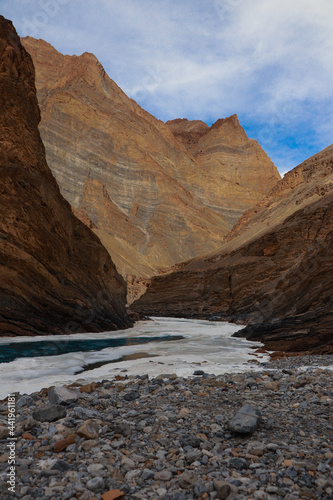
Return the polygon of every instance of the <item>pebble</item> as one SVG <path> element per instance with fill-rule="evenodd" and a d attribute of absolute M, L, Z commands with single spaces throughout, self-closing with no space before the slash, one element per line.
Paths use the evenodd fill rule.
<path fill-rule="evenodd" d="M 231 488 L 230 484 L 227 483 L 222 481 L 215 481 L 214 484 L 215 490 L 217 491 L 216 498 L 220 500 L 222 500 L 227 499 L 230 494 L 231 490 Z"/>
<path fill-rule="evenodd" d="M 172 477 L 172 472 L 171 472 L 168 470 L 161 470 L 163 471 L 156 472 L 154 475 L 154 480 L 157 481 L 170 481 Z"/>
<path fill-rule="evenodd" d="M 0 439 L 7 439 L 7 438 L 9 435 L 9 431 L 8 426 L 4 424 L 2 425 L 0 425 Z"/>
<path fill-rule="evenodd" d="M 332 370 L 320 369 L 333 363 L 331 356 L 308 356 L 281 359 L 263 364 L 259 370 L 246 373 L 215 375 L 198 370 L 189 379 L 165 373 L 155 378 L 118 376 L 114 379 L 69 387 L 55 387 L 28 395 L 17 395 L 18 406 L 16 428 L 16 494 L 5 498 L 67 500 L 111 500 L 119 498 L 138 500 L 188 500 L 193 499 L 262 500 L 333 499 L 333 436 L 332 413 L 333 395 Z M 7 491 L 8 453 L 4 447 L 0 459 L 0 491 Z M 6 401 L 0 404 L 0 439 L 6 442 Z"/>
<path fill-rule="evenodd" d="M 94 478 L 88 481 L 86 485 L 88 489 L 95 492 L 99 491 L 104 488 L 105 484 L 104 479 L 101 477 L 94 477 Z"/>

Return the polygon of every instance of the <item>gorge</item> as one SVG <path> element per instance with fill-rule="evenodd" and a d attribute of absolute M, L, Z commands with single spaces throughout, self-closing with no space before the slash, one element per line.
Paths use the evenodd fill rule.
<path fill-rule="evenodd" d="M 242 109 L 228 109 L 226 118 L 207 120 L 177 118 L 162 122 L 140 107 L 111 80 L 94 54 L 63 55 L 44 40 L 27 37 L 21 40 L 11 22 L 0 16 L 0 439 L 0 499 L 101 500 L 333 500 L 332 406 L 333 400 L 333 145 L 327 147 L 282 176 L 258 142 L 248 137 L 234 112 Z M 301 1 L 289 6 L 286 17 L 279 2 L 243 2 L 224 2 L 225 12 L 214 2 L 214 25 L 210 25 L 208 2 L 130 2 L 83 2 L 75 1 L 4 2 L 4 6 L 34 30 L 55 40 L 64 37 L 75 48 L 85 16 L 84 43 L 100 40 L 114 58 L 125 42 L 144 68 L 144 41 L 151 40 L 151 15 L 159 30 L 146 54 L 156 54 L 160 38 L 187 44 L 187 60 L 172 52 L 172 67 L 182 62 L 180 82 L 160 82 L 190 94 L 189 82 L 195 87 L 204 72 L 207 94 L 215 86 L 228 81 L 226 99 L 231 100 L 233 75 L 242 81 L 236 90 L 243 96 L 247 79 L 260 82 L 260 100 L 269 91 L 280 102 L 275 90 L 281 66 L 273 61 L 283 49 L 282 37 L 288 36 L 288 60 L 292 39 L 305 46 L 306 65 L 311 67 L 311 51 L 320 56 L 310 31 L 325 39 L 318 7 L 304 9 Z M 305 87 L 299 59 L 291 59 L 297 88 L 283 87 L 307 109 L 301 97 Z M 237 48 L 237 21 L 244 19 L 245 58 Z M 207 60 L 218 50 L 218 67 L 198 56 L 201 43 L 208 44 Z M 267 50 L 263 30 L 273 39 L 273 53 L 268 45 L 269 68 L 258 65 Z M 277 44 L 273 28 L 275 17 L 282 17 Z M 248 29 L 257 41 L 253 55 L 246 33 Z M 330 127 L 322 113 L 318 134 Z M 322 82 L 319 56 L 314 80 Z M 329 0 L 319 7 L 328 19 Z M 301 16 L 309 10 L 318 25 Z M 232 61 L 224 56 L 236 47 L 236 57 Z M 270 13 L 270 22 L 261 22 L 264 11 Z M 127 78 L 134 68 L 125 61 Z M 196 12 L 200 23 L 193 25 L 192 15 Z M 254 64 L 257 81 L 248 69 Z M 298 23 L 289 25 L 294 11 Z M 261 113 L 254 99 L 253 113 Z M 109 43 L 115 29 L 115 47 Z M 180 16 L 188 3 L 188 16 Z M 107 26 L 100 39 L 95 34 Z"/>
<path fill-rule="evenodd" d="M 224 241 L 232 226 L 245 210 L 260 200 L 280 178 L 277 169 L 256 141 L 249 139 L 235 116 L 217 122 L 211 127 L 198 121 L 177 120 L 166 124 L 152 116 L 126 95 L 108 76 L 94 54 L 85 53 L 80 56 L 63 56 L 45 41 L 27 37 L 21 41 L 32 56 L 36 70 L 36 87 L 42 117 L 40 129 L 49 165 L 58 182 L 62 193 L 72 206 L 75 214 L 97 234 L 111 255 L 122 276 L 133 275 L 146 278 L 174 264 L 218 248 Z"/>
<path fill-rule="evenodd" d="M 277 169 L 256 141 L 248 138 L 236 115 L 217 120 L 211 127 L 199 120 L 175 119 L 163 124 L 126 96 L 108 76 L 94 55 L 64 56 L 45 41 L 27 37 L 21 41 L 32 57 L 36 70 L 36 90 L 41 113 L 40 131 L 53 177 L 46 164 L 44 149 L 37 131 L 39 112 L 34 94 L 33 71 L 29 57 L 17 40 L 14 49 L 3 44 L 3 85 L 8 115 L 4 117 L 2 151 L 4 169 L 22 169 L 24 180 L 13 187 L 7 184 L 1 202 L 14 208 L 4 228 L 3 247 L 3 297 L 2 317 L 3 331 L 11 334 L 11 313 L 16 307 L 18 334 L 62 331 L 64 323 L 68 332 L 123 327 L 132 325 L 125 312 L 125 277 L 129 290 L 128 299 L 135 313 L 163 316 L 210 317 L 248 325 L 240 334 L 252 339 L 265 341 L 267 347 L 292 351 L 321 350 L 332 352 L 332 169 L 333 147 L 329 147 L 289 172 L 281 179 Z M 8 125 L 31 130 L 14 136 Z M 16 78 L 31 82 L 18 87 L 9 84 Z M 44 313 L 54 301 L 57 305 L 46 321 Z M 31 197 L 31 192 L 49 192 L 47 203 L 44 195 Z M 71 280 L 82 283 L 73 293 Z M 39 293 L 38 298 L 29 282 L 36 283 Z M 25 109 L 27 87 L 31 106 Z M 23 116 L 20 124 L 13 120 L 19 113 Z M 18 276 L 17 268 L 27 269 Z M 30 71 L 21 72 L 21 64 Z M 29 319 L 23 327 L 25 314 Z"/>

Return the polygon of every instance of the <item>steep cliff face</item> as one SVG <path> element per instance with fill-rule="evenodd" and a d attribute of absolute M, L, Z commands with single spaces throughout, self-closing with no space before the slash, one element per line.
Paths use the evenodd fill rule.
<path fill-rule="evenodd" d="M 235 114 L 228 118 L 219 120 L 210 127 L 200 121 L 176 120 L 167 122 L 176 139 L 185 145 L 200 167 L 197 171 L 198 181 L 194 192 L 199 195 L 205 204 L 214 210 L 222 214 L 233 225 L 248 207 L 254 205 L 263 198 L 281 178 L 274 164 L 256 141 L 248 138 L 244 130 L 241 126 Z M 204 192 L 200 188 L 203 184 L 206 188 Z"/>
<path fill-rule="evenodd" d="M 255 339 L 264 338 L 270 348 L 292 350 L 320 349 L 332 353 L 333 326 L 333 145 L 303 163 L 287 174 L 261 203 L 244 215 L 234 229 L 229 241 L 218 251 L 178 266 L 177 270 L 166 275 L 153 278 L 146 294 L 134 304 L 135 310 L 144 311 L 148 314 L 191 315 L 219 314 L 230 320 L 238 320 L 253 324 L 241 333 Z"/>
<path fill-rule="evenodd" d="M 63 56 L 46 42 L 28 37 L 22 41 L 33 58 L 36 69 L 37 88 L 42 117 L 40 129 L 46 149 L 49 165 L 58 181 L 61 191 L 83 221 L 88 222 L 111 253 L 118 268 L 124 276 L 128 274 L 147 277 L 168 266 L 218 248 L 231 228 L 229 211 L 222 209 L 229 203 L 222 198 L 229 187 L 218 190 L 216 184 L 230 185 L 229 180 L 216 175 L 213 168 L 208 176 L 204 175 L 198 162 L 186 146 L 176 139 L 170 127 L 153 117 L 125 95 L 121 90 L 105 73 L 104 69 L 93 55 L 86 53 L 81 56 Z M 243 207 L 235 212 L 237 217 L 253 203 L 253 196 L 239 190 L 239 197 L 244 196 L 244 202 L 238 203 Z M 266 169 L 262 169 L 262 184 L 267 188 L 265 179 L 272 179 L 272 163 L 267 159 Z M 214 191 L 214 202 L 208 202 Z M 210 130 L 202 121 L 201 128 Z M 275 182 L 278 176 L 275 169 Z M 239 168 L 244 168 L 241 161 Z"/>
<path fill-rule="evenodd" d="M 111 330 L 128 327 L 131 323 L 125 311 L 126 286 L 123 279 L 117 272 L 108 253 L 94 233 L 73 215 L 70 205 L 62 196 L 55 180 L 46 163 L 44 147 L 38 131 L 40 117 L 34 80 L 34 69 L 31 57 L 22 46 L 11 22 L 0 16 L 0 215 L 0 336 L 70 333 L 76 331 L 90 331 Z"/>
<path fill-rule="evenodd" d="M 47 154 L 48 162 L 59 183 L 61 191 L 79 215 L 92 221 L 93 228 L 114 257 L 117 266 L 124 275 L 129 273 L 149 276 L 161 268 L 220 246 L 231 227 L 222 216 L 209 209 L 183 186 L 177 172 L 178 165 L 184 164 L 184 169 L 194 172 L 197 166 L 187 155 L 186 149 L 178 144 L 167 126 L 150 115 L 124 94 L 121 90 L 105 73 L 104 69 L 93 55 L 86 53 L 81 56 L 63 56 L 45 41 L 26 38 L 23 43 L 32 56 L 36 69 L 36 81 L 42 117 L 40 129 Z"/>

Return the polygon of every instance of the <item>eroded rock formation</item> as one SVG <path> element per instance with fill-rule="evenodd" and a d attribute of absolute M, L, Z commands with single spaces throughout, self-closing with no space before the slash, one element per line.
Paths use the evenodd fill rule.
<path fill-rule="evenodd" d="M 234 135 L 240 134 L 243 138 L 233 142 L 227 159 L 228 125 L 217 125 L 210 129 L 203 124 L 202 129 L 208 128 L 214 151 L 209 154 L 209 144 L 204 144 L 207 161 L 198 162 L 191 150 L 175 137 L 173 128 L 156 119 L 127 97 L 107 75 L 98 60 L 91 54 L 86 53 L 81 56 L 63 56 L 46 42 L 28 37 L 22 41 L 33 58 L 36 69 L 36 81 L 42 117 L 40 128 L 50 167 L 59 183 L 61 191 L 74 209 L 76 214 L 96 232 L 113 257 L 118 268 L 123 275 L 150 276 L 161 269 L 217 248 L 222 244 L 231 227 L 230 220 L 234 220 L 260 198 L 253 195 L 253 189 L 242 184 L 236 189 L 238 176 L 242 177 L 242 171 L 260 170 L 261 179 L 257 189 L 262 195 L 277 182 L 279 175 L 271 162 L 259 147 L 253 145 L 239 125 Z M 236 212 L 230 216 L 228 203 L 232 201 L 234 207 L 235 198 L 239 198 Z M 225 166 L 222 176 L 218 153 L 223 150 Z M 235 170 L 237 175 L 231 182 L 227 175 Z M 258 160 L 245 151 L 258 152 Z M 209 170 L 209 175 L 203 174 L 202 165 Z M 227 134 L 221 147 L 223 133 Z M 228 195 L 234 189 L 234 196 Z"/>
<path fill-rule="evenodd" d="M 274 164 L 256 141 L 248 137 L 239 122 L 236 114 L 228 118 L 218 120 L 210 127 L 200 121 L 189 121 L 185 119 L 179 119 L 167 122 L 177 140 L 184 144 L 198 164 L 196 183 L 192 187 L 193 183 L 190 178 L 189 186 L 204 201 L 205 205 L 220 213 L 233 225 L 249 207 L 253 206 L 263 198 L 281 178 Z M 187 182 L 186 173 L 184 173 L 184 182 Z M 206 187 L 202 191 L 202 186 Z"/>
<path fill-rule="evenodd" d="M 146 314 L 201 316 L 216 314 L 228 320 L 252 324 L 239 333 L 253 339 L 264 339 L 268 348 L 295 351 L 317 350 L 332 352 L 333 328 L 333 148 L 332 145 L 286 174 L 265 199 L 243 216 L 233 230 L 227 243 L 217 252 L 179 265 L 175 271 L 160 277 L 154 277 L 145 295 L 134 304 L 133 308 L 139 312 L 144 310 Z"/>
<path fill-rule="evenodd" d="M 38 129 L 40 118 L 34 79 L 34 67 L 30 56 L 22 45 L 11 22 L 0 16 L 0 215 L 0 336 L 70 333 L 76 331 L 90 331 L 111 330 L 128 327 L 131 323 L 125 311 L 126 286 L 123 279 L 117 272 L 109 255 L 96 235 L 72 214 L 70 204 L 61 196 L 57 183 L 46 163 L 44 147 Z"/>

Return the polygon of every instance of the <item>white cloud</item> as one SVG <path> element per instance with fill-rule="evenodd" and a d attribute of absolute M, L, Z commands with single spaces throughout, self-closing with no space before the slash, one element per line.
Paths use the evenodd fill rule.
<path fill-rule="evenodd" d="M 93 52 L 100 60 L 109 74 L 123 90 L 156 116 L 164 120 L 177 117 L 199 118 L 209 122 L 236 112 L 242 117 L 242 121 L 256 138 L 266 135 L 266 148 L 271 157 L 283 168 L 289 168 L 314 148 L 321 148 L 332 142 L 333 76 L 333 0 L 194 0 L 167 0 L 160 2 L 153 0 L 18 0 L 3 0 L 2 13 L 13 20 L 20 34 L 29 34 L 46 39 L 63 53 Z"/>

